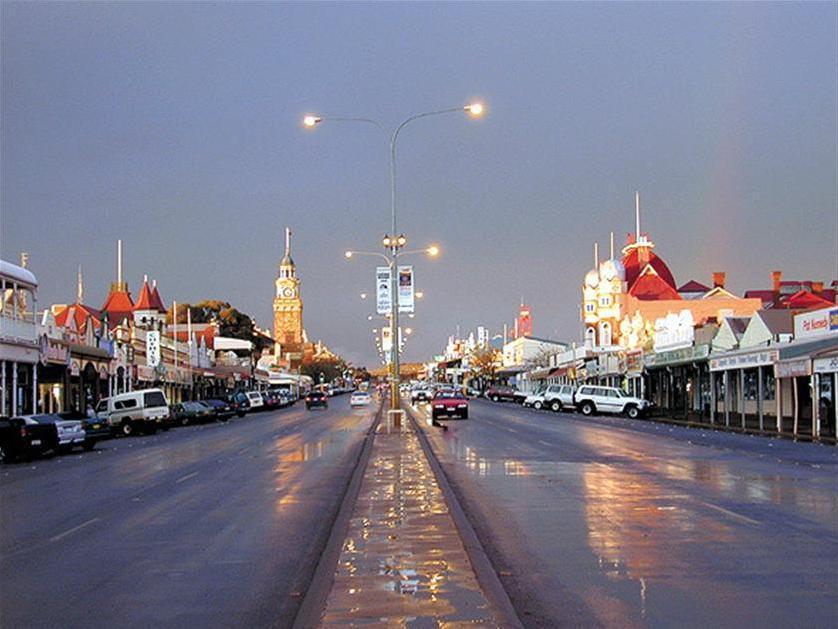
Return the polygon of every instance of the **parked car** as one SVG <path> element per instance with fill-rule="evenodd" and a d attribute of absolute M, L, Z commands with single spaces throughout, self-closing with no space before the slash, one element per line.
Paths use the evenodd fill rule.
<path fill-rule="evenodd" d="M 85 443 L 85 434 L 84 429 L 80 420 L 71 420 L 63 419 L 57 414 L 39 414 L 33 415 L 22 416 L 24 419 L 33 420 L 41 425 L 54 425 L 56 429 L 58 438 L 57 450 L 60 452 L 68 452 L 77 447 L 84 447 Z"/>
<path fill-rule="evenodd" d="M 263 402 L 263 408 L 266 410 L 274 410 L 282 406 L 282 401 L 280 397 L 271 391 L 262 391 L 261 395 Z"/>
<path fill-rule="evenodd" d="M 535 408 L 536 410 L 540 410 L 546 406 L 545 399 L 543 392 L 538 392 L 529 394 L 523 401 L 523 406 Z"/>
<path fill-rule="evenodd" d="M 317 407 L 324 408 L 328 408 L 328 397 L 326 393 L 318 390 L 314 390 L 307 394 L 305 399 L 307 411 Z"/>
<path fill-rule="evenodd" d="M 631 418 L 636 418 L 645 413 L 650 406 L 648 401 L 628 395 L 621 389 L 613 387 L 585 385 L 579 387 L 575 397 L 575 404 L 585 416 L 589 416 L 596 412 L 602 413 L 625 414 Z"/>
<path fill-rule="evenodd" d="M 367 392 L 362 392 L 356 391 L 351 394 L 350 399 L 350 407 L 366 406 L 370 405 L 372 400 L 370 394 Z"/>
<path fill-rule="evenodd" d="M 575 396 L 576 388 L 572 385 L 567 384 L 559 385 L 549 385 L 543 392 L 544 405 L 552 411 L 557 412 L 575 407 Z"/>
<path fill-rule="evenodd" d="M 411 402 L 414 404 L 421 402 L 429 402 L 433 399 L 434 393 L 431 389 L 423 387 L 417 387 L 411 390 Z"/>
<path fill-rule="evenodd" d="M 492 386 L 487 389 L 484 396 L 494 402 L 507 401 L 523 403 L 527 396 L 527 394 L 509 387 Z"/>
<path fill-rule="evenodd" d="M 432 409 L 432 418 L 436 420 L 442 417 L 468 419 L 468 399 L 460 391 L 450 390 L 441 390 L 435 394 L 431 403 Z"/>
<path fill-rule="evenodd" d="M 16 460 L 26 461 L 50 451 L 57 451 L 59 442 L 56 424 L 40 424 L 34 420 L 28 420 L 24 417 L 0 417 L 0 463 L 6 463 Z"/>
<path fill-rule="evenodd" d="M 109 423 L 101 418 L 96 416 L 90 417 L 79 412 L 60 412 L 58 415 L 62 420 L 72 420 L 81 421 L 83 430 L 85 431 L 84 450 L 92 450 L 95 446 L 97 442 L 111 438 L 111 433 Z"/>
<path fill-rule="evenodd" d="M 222 421 L 227 421 L 234 415 L 235 410 L 230 403 L 219 399 L 210 399 L 206 400 L 202 400 L 200 403 L 208 407 L 212 412 L 215 419 Z"/>
<path fill-rule="evenodd" d="M 185 426 L 191 424 L 204 423 L 215 419 L 215 414 L 214 410 L 200 402 L 192 401 L 186 401 L 171 406 L 171 413 L 174 417 L 174 420 L 181 425 Z"/>
<path fill-rule="evenodd" d="M 250 409 L 250 404 L 248 398 L 242 391 L 231 394 L 226 398 L 234 408 L 235 412 L 239 417 L 243 417 Z"/>
<path fill-rule="evenodd" d="M 139 431 L 152 433 L 162 426 L 169 415 L 169 406 L 164 393 L 161 389 L 153 388 L 119 394 L 100 400 L 96 408 L 96 416 L 107 420 L 112 431 L 119 432 L 126 436 L 132 435 Z"/>
<path fill-rule="evenodd" d="M 256 391 L 250 391 L 245 393 L 245 395 L 249 404 L 249 409 L 251 412 L 256 411 L 263 410 L 265 406 L 264 401 L 262 397 L 260 392 Z"/>

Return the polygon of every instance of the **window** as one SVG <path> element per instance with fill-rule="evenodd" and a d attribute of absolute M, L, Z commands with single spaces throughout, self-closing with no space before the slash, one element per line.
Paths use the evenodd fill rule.
<path fill-rule="evenodd" d="M 606 307 L 610 306 L 611 302 L 611 300 L 610 296 L 602 296 L 600 299 L 600 306 L 605 307 Z"/>
<path fill-rule="evenodd" d="M 123 400 L 116 401 L 114 405 L 115 410 L 122 410 L 132 408 L 137 408 L 137 403 L 136 399 L 131 398 Z"/>
<path fill-rule="evenodd" d="M 105 399 L 106 400 L 101 400 L 97 405 L 95 411 L 97 414 L 106 412 L 107 410 L 107 400 Z"/>
<path fill-rule="evenodd" d="M 166 399 L 162 392 L 158 391 L 152 391 L 144 394 L 144 407 L 154 407 L 167 406 Z"/>
<path fill-rule="evenodd" d="M 587 302 L 585 306 L 585 311 L 589 313 L 591 313 L 595 312 L 595 304 L 590 302 Z"/>

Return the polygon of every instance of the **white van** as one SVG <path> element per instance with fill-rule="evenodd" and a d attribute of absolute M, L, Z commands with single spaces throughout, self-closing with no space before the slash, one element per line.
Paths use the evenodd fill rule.
<path fill-rule="evenodd" d="M 249 403 L 251 411 L 260 410 L 264 405 L 264 401 L 260 392 L 256 391 L 250 391 L 245 394 Z"/>
<path fill-rule="evenodd" d="M 96 408 L 96 416 L 107 420 L 113 431 L 120 431 L 123 435 L 129 436 L 139 431 L 154 433 L 158 427 L 163 427 L 163 422 L 169 417 L 169 407 L 164 392 L 160 389 L 145 389 L 120 394 L 100 400 Z"/>

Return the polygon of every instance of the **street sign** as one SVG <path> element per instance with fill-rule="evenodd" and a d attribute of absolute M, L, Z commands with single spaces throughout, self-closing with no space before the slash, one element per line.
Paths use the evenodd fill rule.
<path fill-rule="evenodd" d="M 157 367 L 160 363 L 160 332 L 155 330 L 146 332 L 146 365 L 151 368 Z"/>
<path fill-rule="evenodd" d="M 376 303 L 377 313 L 381 315 L 389 315 L 391 311 L 391 280 L 389 267 L 376 267 L 375 287 L 376 291 Z"/>
<path fill-rule="evenodd" d="M 414 281 L 413 266 L 399 266 L 398 271 L 399 307 L 399 313 L 413 313 L 415 308 Z"/>

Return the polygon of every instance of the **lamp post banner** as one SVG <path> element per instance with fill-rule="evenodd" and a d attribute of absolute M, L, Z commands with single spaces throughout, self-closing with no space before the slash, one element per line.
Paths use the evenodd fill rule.
<path fill-rule="evenodd" d="M 146 337 L 146 366 L 150 368 L 156 368 L 160 363 L 160 332 L 155 330 L 147 332 Z"/>
<path fill-rule="evenodd" d="M 398 266 L 398 283 L 399 297 L 398 301 L 400 313 L 413 313 L 415 308 L 415 292 L 413 266 Z"/>
<path fill-rule="evenodd" d="M 391 286 L 390 269 L 387 267 L 377 267 L 375 280 L 376 290 L 376 303 L 377 313 L 381 315 L 386 315 L 390 314 L 391 308 Z"/>

